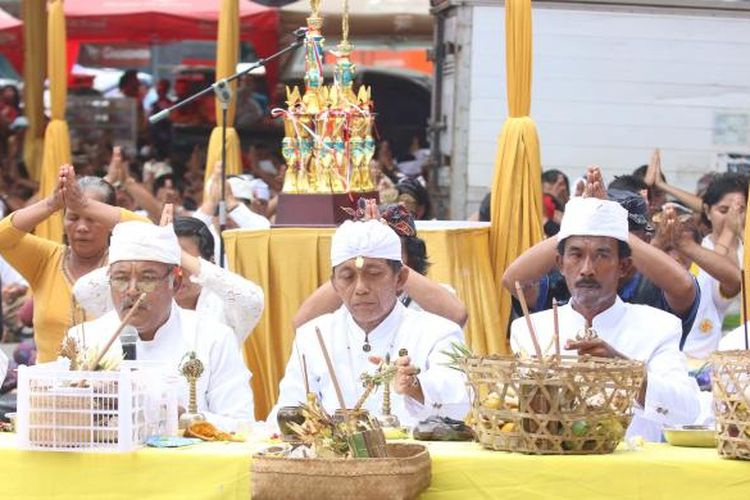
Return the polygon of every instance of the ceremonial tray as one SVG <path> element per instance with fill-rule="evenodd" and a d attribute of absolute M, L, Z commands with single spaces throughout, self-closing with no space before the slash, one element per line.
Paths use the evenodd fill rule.
<path fill-rule="evenodd" d="M 663 432 L 666 440 L 670 445 L 686 447 L 698 447 L 715 448 L 717 444 L 717 438 L 715 429 L 697 425 L 683 425 L 685 426 L 666 427 Z"/>

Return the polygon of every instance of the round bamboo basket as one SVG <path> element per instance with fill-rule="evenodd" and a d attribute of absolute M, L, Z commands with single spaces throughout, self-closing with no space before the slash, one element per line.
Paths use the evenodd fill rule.
<path fill-rule="evenodd" d="M 645 375 L 645 367 L 643 362 L 587 357 L 563 356 L 559 358 L 546 358 L 543 363 L 536 359 L 521 359 L 507 356 L 469 357 L 464 366 L 472 392 L 472 425 L 478 440 L 484 447 L 494 450 L 538 454 L 600 454 L 611 453 L 622 439 L 632 417 L 632 404 L 639 392 Z"/>
<path fill-rule="evenodd" d="M 722 351 L 713 353 L 710 359 L 712 366 L 712 385 L 713 401 L 718 430 L 717 434 L 718 450 L 720 455 L 727 458 L 736 459 L 750 460 L 750 352 L 742 349 L 737 351 Z"/>
<path fill-rule="evenodd" d="M 251 466 L 252 498 L 256 500 L 292 500 L 337 499 L 382 500 L 414 499 L 429 486 L 431 478 L 431 460 L 426 448 L 421 444 L 389 443 L 387 447 L 389 456 L 385 458 L 337 459 L 314 459 L 275 457 L 254 455 Z"/>

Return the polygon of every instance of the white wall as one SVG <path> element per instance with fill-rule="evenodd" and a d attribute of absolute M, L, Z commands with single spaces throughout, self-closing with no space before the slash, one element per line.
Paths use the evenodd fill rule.
<path fill-rule="evenodd" d="M 534 59 L 531 115 L 538 127 L 543 168 L 557 168 L 577 177 L 591 162 L 603 166 L 608 177 L 629 172 L 648 161 L 652 149 L 660 146 L 665 173 L 670 181 L 692 190 L 699 175 L 710 170 L 716 152 L 748 152 L 750 140 L 750 19 L 655 13 L 612 12 L 537 8 L 533 12 Z M 474 8 L 472 51 L 471 107 L 468 184 L 475 195 L 490 184 L 498 134 L 507 115 L 506 100 L 504 10 L 502 6 Z M 722 129 L 721 124 L 734 124 Z"/>

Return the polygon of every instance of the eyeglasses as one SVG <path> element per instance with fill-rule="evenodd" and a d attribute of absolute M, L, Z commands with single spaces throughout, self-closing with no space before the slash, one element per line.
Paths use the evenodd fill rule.
<path fill-rule="evenodd" d="M 140 293 L 151 293 L 158 287 L 159 283 L 163 281 L 171 275 L 171 271 L 167 271 L 164 276 L 153 278 L 135 278 L 135 290 Z M 127 291 L 134 278 L 129 276 L 127 277 L 110 277 L 109 281 L 111 289 L 119 293 L 123 293 Z"/>

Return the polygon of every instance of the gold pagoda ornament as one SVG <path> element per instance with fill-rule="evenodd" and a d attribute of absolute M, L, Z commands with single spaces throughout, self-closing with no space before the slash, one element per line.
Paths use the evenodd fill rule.
<path fill-rule="evenodd" d="M 323 21 L 320 15 L 320 0 L 310 0 L 311 14 L 307 19 L 307 33 L 305 39 L 305 89 L 302 95 L 297 87 L 287 88 L 287 110 L 274 110 L 275 116 L 283 116 L 285 133 L 282 143 L 282 155 L 287 166 L 282 191 L 286 193 L 311 194 L 366 192 L 375 190 L 369 166 L 375 150 L 375 142 L 372 136 L 374 119 L 370 88 L 362 86 L 355 92 L 353 86 L 355 67 L 351 60 L 352 46 L 349 41 L 348 0 L 344 0 L 344 10 L 342 18 L 342 40 L 333 53 L 337 59 L 333 84 L 329 86 L 324 85 L 323 65 L 324 55 L 322 29 Z"/>

